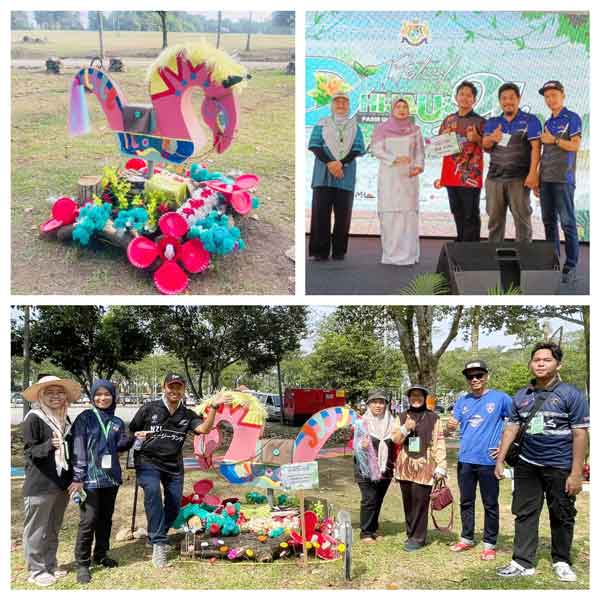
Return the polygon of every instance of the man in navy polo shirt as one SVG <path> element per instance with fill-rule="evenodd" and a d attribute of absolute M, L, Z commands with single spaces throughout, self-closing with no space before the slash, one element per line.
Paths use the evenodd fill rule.
<path fill-rule="evenodd" d="M 539 188 L 538 169 L 540 157 L 540 139 L 542 132 L 541 124 L 535 115 L 520 110 L 520 90 L 515 83 L 505 83 L 499 89 L 498 95 L 503 114 L 489 119 L 484 128 L 483 149 L 490 152 L 490 163 L 485 185 L 486 195 L 486 208 L 488 216 L 488 238 L 490 242 L 500 242 L 504 240 L 507 209 L 510 208 L 515 225 L 516 241 L 530 242 L 532 237 L 530 191 Z"/>
<path fill-rule="evenodd" d="M 579 115 L 567 109 L 564 105 L 565 98 L 564 87 L 559 81 L 552 80 L 545 83 L 539 91 L 552 113 L 545 123 L 544 131 L 541 136 L 542 152 L 540 167 L 540 185 L 539 192 L 546 239 L 555 242 L 558 256 L 560 256 L 560 241 L 558 227 L 559 217 L 565 239 L 566 259 L 563 266 L 562 279 L 564 283 L 574 283 L 579 251 L 579 244 L 574 204 L 576 156 L 581 143 L 582 123 Z"/>
<path fill-rule="evenodd" d="M 573 386 L 562 382 L 559 375 L 563 354 L 559 346 L 553 343 L 539 343 L 533 349 L 529 366 L 534 378 L 528 386 L 518 391 L 514 398 L 511 415 L 505 429 L 496 462 L 496 477 L 502 480 L 504 471 L 503 463 L 510 445 L 517 436 L 520 426 L 527 418 L 537 401 L 541 403 L 539 410 L 534 414 L 523 437 L 519 458 L 514 470 L 514 487 L 512 512 L 515 516 L 515 531 L 512 562 L 497 571 L 498 575 L 508 577 L 534 575 L 538 538 L 539 520 L 545 496 L 550 516 L 552 565 L 556 575 L 561 581 L 576 581 L 576 576 L 572 569 L 570 556 L 576 512 L 575 499 L 582 488 L 583 467 L 587 448 L 587 430 L 589 426 L 589 407 L 584 394 Z"/>
<path fill-rule="evenodd" d="M 484 524 L 483 549 L 480 556 L 481 560 L 492 560 L 496 558 L 495 548 L 499 529 L 499 483 L 494 474 L 496 456 L 505 420 L 511 413 L 512 399 L 504 392 L 488 388 L 488 368 L 483 360 L 474 360 L 468 362 L 462 372 L 468 382 L 469 392 L 456 401 L 453 413 L 447 424 L 448 431 L 454 431 L 460 426 L 460 447 L 457 470 L 460 493 L 460 501 L 462 528 L 460 541 L 450 547 L 453 552 L 460 552 L 474 548 L 475 509 L 476 491 L 478 482 L 484 509 Z"/>

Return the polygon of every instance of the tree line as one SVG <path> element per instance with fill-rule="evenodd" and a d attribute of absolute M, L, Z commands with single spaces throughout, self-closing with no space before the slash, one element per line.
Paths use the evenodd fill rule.
<path fill-rule="evenodd" d="M 363 399 L 373 387 L 399 392 L 409 383 L 422 383 L 447 404 L 466 387 L 461 372 L 465 362 L 476 356 L 487 361 L 491 369 L 491 385 L 512 394 L 528 382 L 527 364 L 531 347 L 540 340 L 559 341 L 565 350 L 565 364 L 561 372 L 566 380 L 585 390 L 589 385 L 589 307 L 557 306 L 450 306 L 341 306 L 324 319 L 305 306 L 39 306 L 13 308 L 11 324 L 12 386 L 34 380 L 41 371 L 75 378 L 87 393 L 95 377 L 119 379 L 128 394 L 150 389 L 155 393 L 163 375 L 168 370 L 183 370 L 189 381 L 191 394 L 198 398 L 223 386 L 232 387 L 241 382 L 256 389 L 281 392 L 281 387 L 311 387 L 344 389 L 351 400 Z M 480 334 L 495 332 L 515 336 L 516 342 L 510 347 L 479 348 Z M 565 333 L 548 325 L 552 322 L 577 324 L 576 330 Z M 26 345 L 34 368 L 25 376 L 23 352 Z M 27 336 L 24 328 L 26 311 L 30 322 Z M 464 347 L 449 349 L 455 341 L 463 341 Z M 314 340 L 307 350 L 306 339 Z"/>
<path fill-rule="evenodd" d="M 98 31 L 100 22 L 104 31 L 161 31 L 162 25 L 160 11 L 113 11 L 109 13 L 94 11 L 88 11 L 87 28 L 79 11 L 34 11 L 30 13 L 23 11 L 12 11 L 11 16 L 11 29 L 16 30 L 29 30 L 35 27 L 44 30 L 87 30 Z M 259 21 L 253 20 L 250 12 L 247 19 L 230 19 L 220 13 L 217 18 L 181 11 L 166 11 L 166 29 L 175 32 L 199 32 L 214 33 L 218 31 L 231 33 L 290 34 L 294 32 L 295 16 L 294 11 L 274 11 L 269 20 Z"/>

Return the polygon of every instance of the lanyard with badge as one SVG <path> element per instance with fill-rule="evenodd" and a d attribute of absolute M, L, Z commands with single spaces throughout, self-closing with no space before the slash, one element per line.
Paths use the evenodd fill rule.
<path fill-rule="evenodd" d="M 408 438 L 408 449 L 409 453 L 418 453 L 421 451 L 420 436 L 416 435 L 416 430 L 418 426 L 423 418 L 423 414 L 415 424 L 415 428 L 411 434 Z"/>
<path fill-rule="evenodd" d="M 104 436 L 108 447 L 108 438 L 112 423 L 112 418 L 104 425 L 100 416 L 96 408 L 92 409 L 98 420 L 101 430 Z M 110 469 L 112 465 L 112 458 L 111 454 L 104 454 L 101 459 L 101 469 Z"/>

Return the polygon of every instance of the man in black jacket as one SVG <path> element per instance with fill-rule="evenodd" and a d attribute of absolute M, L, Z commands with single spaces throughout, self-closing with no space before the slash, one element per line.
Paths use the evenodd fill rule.
<path fill-rule="evenodd" d="M 144 492 L 144 503 L 148 525 L 148 538 L 153 547 L 153 563 L 155 567 L 164 567 L 167 563 L 167 533 L 178 514 L 182 498 L 184 477 L 182 449 L 188 432 L 192 431 L 196 434 L 206 434 L 213 428 L 217 406 L 231 401 L 231 395 L 224 393 L 219 394 L 211 405 L 206 419 L 204 420 L 184 405 L 185 383 L 184 377 L 176 373 L 169 373 L 165 378 L 163 385 L 163 399 L 147 403 L 139 409 L 130 424 L 130 430 L 136 437 L 141 446 L 135 453 L 135 460 L 137 479 Z M 161 496 L 161 484 L 164 495 L 164 505 Z"/>

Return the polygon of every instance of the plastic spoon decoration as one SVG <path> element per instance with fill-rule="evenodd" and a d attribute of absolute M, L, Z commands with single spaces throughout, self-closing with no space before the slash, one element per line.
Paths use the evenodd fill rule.
<path fill-rule="evenodd" d="M 222 194 L 232 207 L 238 214 L 245 215 L 252 209 L 252 196 L 247 190 L 253 189 L 257 187 L 260 181 L 258 176 L 253 174 L 243 174 L 236 178 L 233 184 L 216 181 L 207 181 L 206 186 Z"/>
<path fill-rule="evenodd" d="M 177 213 L 171 212 L 163 215 L 159 220 L 158 226 L 163 235 L 156 242 L 144 236 L 138 236 L 129 243 L 127 250 L 127 255 L 130 262 L 133 266 L 143 269 L 149 268 L 158 258 L 161 262 L 153 277 L 157 289 L 164 294 L 175 294 L 183 292 L 187 287 L 190 279 L 185 272 L 198 273 L 206 269 L 210 263 L 210 255 L 199 239 L 192 239 L 182 244 L 182 238 L 187 234 L 189 227 L 184 217 Z"/>

